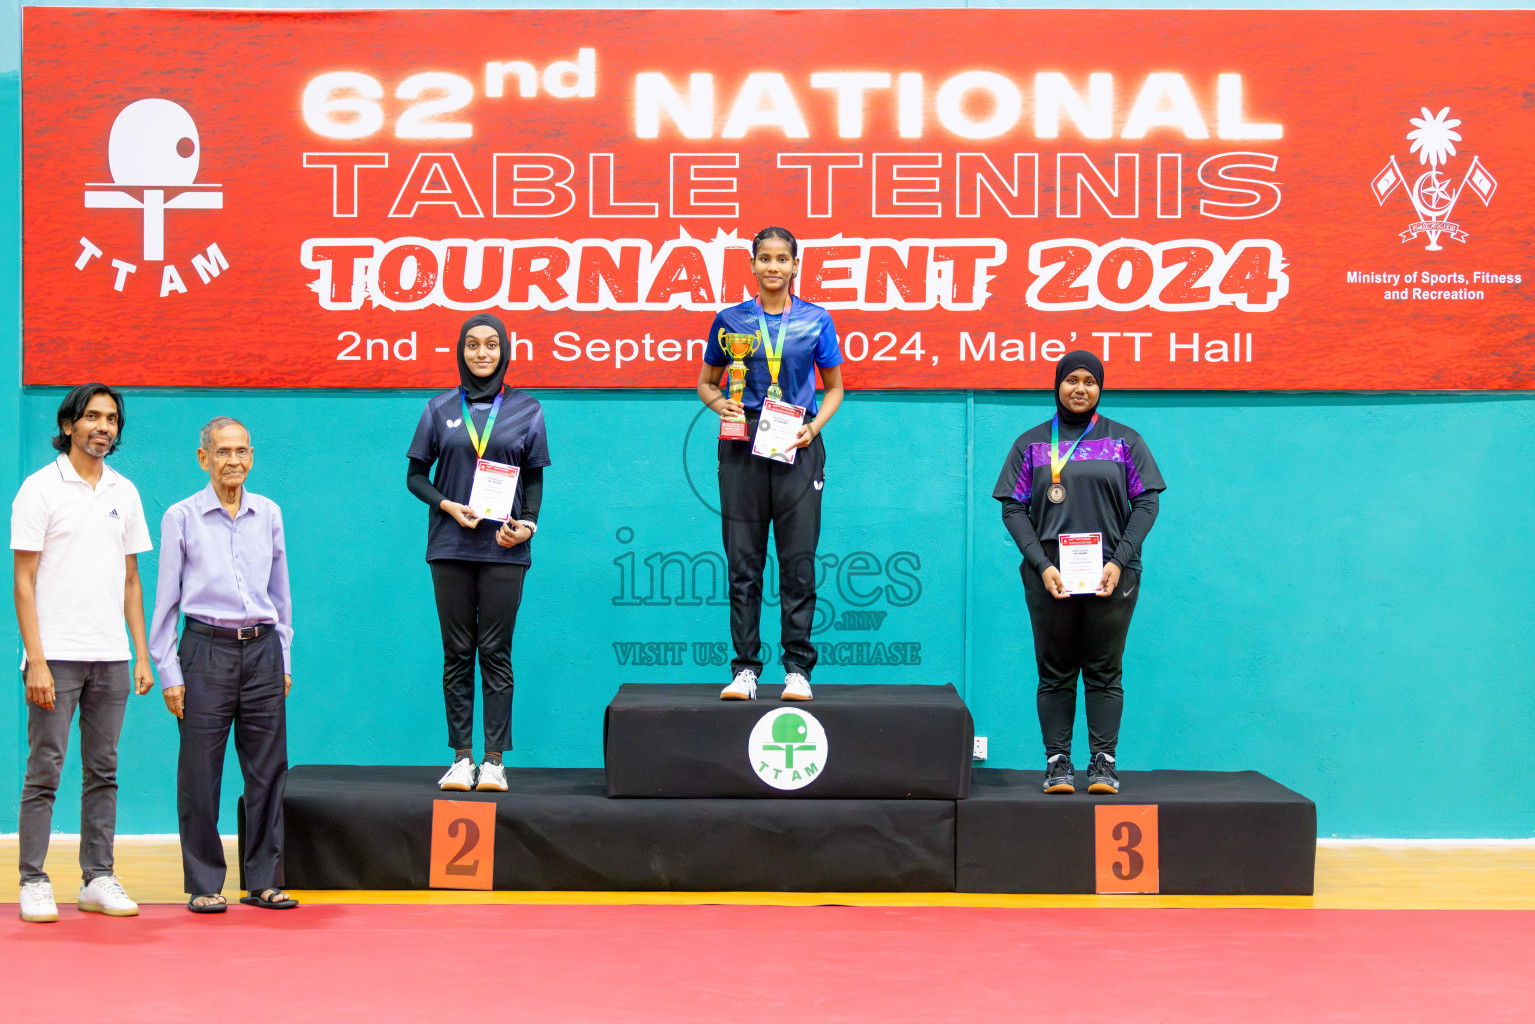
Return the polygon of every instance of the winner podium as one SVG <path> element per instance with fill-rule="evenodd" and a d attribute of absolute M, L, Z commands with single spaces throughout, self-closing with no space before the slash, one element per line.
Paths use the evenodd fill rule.
<path fill-rule="evenodd" d="M 1076 795 L 1044 795 L 1041 771 L 972 769 L 973 720 L 952 685 L 817 685 L 814 702 L 720 701 L 716 685 L 622 685 L 603 715 L 605 769 L 509 768 L 509 793 L 446 793 L 435 788 L 441 767 L 295 765 L 288 774 L 284 804 L 286 835 L 282 884 L 294 889 L 383 889 L 463 888 L 525 890 L 1252 894 L 1303 895 L 1312 893 L 1317 813 L 1313 802 L 1256 772 L 1125 771 L 1120 795 L 1100 796 Z"/>
<path fill-rule="evenodd" d="M 714 685 L 623 685 L 605 712 L 604 741 L 608 794 L 615 797 L 823 798 L 959 800 L 967 795 L 970 786 L 974 729 L 968 709 L 952 685 L 819 685 L 811 702 L 721 701 Z M 765 748 L 806 745 L 796 766 L 783 749 L 763 749 L 749 756 L 757 723 L 774 710 L 781 712 L 769 726 Z M 804 722 L 809 715 L 825 738 L 814 744 L 770 731 L 780 722 Z"/>

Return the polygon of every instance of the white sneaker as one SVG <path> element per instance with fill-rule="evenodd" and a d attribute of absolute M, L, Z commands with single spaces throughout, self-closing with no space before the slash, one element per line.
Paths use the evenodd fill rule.
<path fill-rule="evenodd" d="M 128 897 L 120 881 L 114 876 L 100 876 L 78 890 L 77 904 L 79 911 L 101 913 L 108 916 L 119 917 L 138 916 L 139 906 Z"/>
<path fill-rule="evenodd" d="M 506 792 L 508 788 L 504 765 L 486 761 L 480 767 L 478 773 L 478 782 L 475 788 L 479 791 L 485 791 Z"/>
<path fill-rule="evenodd" d="M 755 700 L 757 696 L 757 674 L 750 669 L 742 669 L 734 678 L 731 684 L 722 691 L 719 697 L 723 700 Z"/>
<path fill-rule="evenodd" d="M 21 920 L 25 922 L 42 923 L 57 922 L 59 918 L 56 904 L 50 881 L 45 879 L 22 884 L 20 888 L 19 904 Z"/>
<path fill-rule="evenodd" d="M 780 699 L 790 701 L 809 701 L 814 698 L 807 678 L 799 673 L 790 673 L 785 676 L 784 689 Z"/>
<path fill-rule="evenodd" d="M 474 763 L 469 758 L 461 758 L 454 761 L 448 770 L 439 780 L 440 790 L 466 792 L 474 789 L 476 772 Z"/>

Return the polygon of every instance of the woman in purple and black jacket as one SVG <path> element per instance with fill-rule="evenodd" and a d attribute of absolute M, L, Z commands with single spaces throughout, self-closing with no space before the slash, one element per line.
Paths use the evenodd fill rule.
<path fill-rule="evenodd" d="M 1102 361 L 1087 351 L 1073 351 L 1058 361 L 1055 374 L 1055 416 L 1022 434 L 1012 446 L 993 493 L 1002 504 L 1004 523 L 1023 556 L 1021 570 L 1032 627 L 1039 679 L 1037 705 L 1047 760 L 1044 790 L 1048 793 L 1074 793 L 1075 781 L 1070 752 L 1079 672 L 1083 681 L 1090 738 L 1089 793 L 1118 793 L 1120 785 L 1114 761 L 1123 704 L 1122 661 L 1127 633 L 1140 589 L 1140 549 L 1158 514 L 1159 494 L 1166 487 L 1147 444 L 1136 431 L 1097 413 L 1104 376 Z M 1093 589 L 1069 588 L 1061 572 L 1061 540 L 1090 544 L 1093 534 L 1100 535 L 1102 572 Z"/>

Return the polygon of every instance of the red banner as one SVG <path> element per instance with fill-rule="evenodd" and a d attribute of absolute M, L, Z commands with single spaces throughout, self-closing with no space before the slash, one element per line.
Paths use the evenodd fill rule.
<path fill-rule="evenodd" d="M 765 224 L 787 225 L 802 240 L 798 293 L 834 311 L 851 388 L 1015 388 L 1040 386 L 1063 351 L 1081 346 L 1101 353 L 1117 387 L 1251 389 L 1518 388 L 1534 386 L 1535 109 L 1526 100 L 1535 47 L 1531 12 L 1111 11 L 580 11 L 204 12 L 27 7 L 24 11 L 24 383 L 60 384 L 91 376 L 126 385 L 428 387 L 454 381 L 452 346 L 466 311 L 494 310 L 508 325 L 519 386 L 690 387 L 714 310 L 753 294 L 748 239 Z"/>

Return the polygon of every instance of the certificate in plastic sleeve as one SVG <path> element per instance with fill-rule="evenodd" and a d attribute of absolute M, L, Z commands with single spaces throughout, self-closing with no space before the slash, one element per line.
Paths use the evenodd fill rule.
<path fill-rule="evenodd" d="M 517 482 L 520 472 L 519 467 L 481 459 L 477 463 L 468 504 L 481 518 L 503 522 L 511 517 L 517 489 Z"/>
<path fill-rule="evenodd" d="M 1059 568 L 1066 590 L 1072 594 L 1094 594 L 1101 588 L 1103 569 L 1103 534 L 1095 533 L 1058 534 L 1060 564 Z"/>
<path fill-rule="evenodd" d="M 753 454 L 789 464 L 794 464 L 798 449 L 794 447 L 804 420 L 804 408 L 770 398 L 764 400 L 753 445 Z"/>

